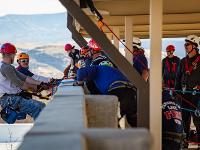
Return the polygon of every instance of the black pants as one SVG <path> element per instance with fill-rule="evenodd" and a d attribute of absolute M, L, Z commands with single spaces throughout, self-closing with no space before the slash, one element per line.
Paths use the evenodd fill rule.
<path fill-rule="evenodd" d="M 191 121 L 191 116 L 192 116 L 194 124 L 196 128 L 197 134 L 197 141 L 200 142 L 200 117 L 198 117 L 192 112 L 187 111 L 183 110 L 182 114 L 183 120 L 184 130 L 186 134 L 186 137 L 189 141 L 189 136 Z M 199 100 L 200 102 L 200 95 L 184 94 L 182 95 L 184 99 L 182 99 L 182 107 L 185 108 L 193 110 L 195 110 L 195 108 L 186 102 L 186 100 L 188 101 L 197 107 L 198 105 Z"/>
<path fill-rule="evenodd" d="M 162 150 L 180 150 L 181 146 L 181 143 L 176 142 L 172 140 L 163 139 L 162 142 Z"/>
<path fill-rule="evenodd" d="M 86 85 L 87 87 L 90 92 L 90 94 L 101 94 L 101 93 L 97 88 L 95 84 L 92 80 L 90 80 L 86 82 Z"/>
<path fill-rule="evenodd" d="M 127 121 L 131 127 L 136 127 L 137 125 L 137 98 L 136 91 L 134 89 L 128 88 L 118 88 L 113 90 L 108 93 L 109 95 L 113 95 L 117 96 L 120 103 L 120 112 L 121 116 L 122 116 L 126 115 Z"/>

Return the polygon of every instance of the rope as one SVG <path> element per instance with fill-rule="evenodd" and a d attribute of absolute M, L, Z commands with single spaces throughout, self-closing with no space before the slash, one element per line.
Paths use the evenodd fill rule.
<path fill-rule="evenodd" d="M 184 97 L 177 93 L 176 92 L 177 96 L 178 96 L 185 102 L 187 103 L 196 109 L 197 107 L 192 103 L 188 100 L 184 98 Z M 164 90 L 166 90 L 165 88 Z"/>
<path fill-rule="evenodd" d="M 176 90 L 173 88 L 164 87 L 164 90 L 168 90 L 169 91 L 183 93 L 184 94 L 185 93 L 189 93 L 193 95 L 200 94 L 200 91 L 192 90 L 183 90 L 185 91 L 181 90 Z"/>
<path fill-rule="evenodd" d="M 108 28 L 108 29 L 116 38 L 129 52 L 134 56 L 134 53 L 123 43 L 120 39 L 112 30 L 106 23 L 101 20 L 97 21 L 100 22 Z M 141 60 L 137 59 L 142 66 L 146 69 L 148 70 L 148 68 L 146 66 Z M 102 32 L 103 30 L 102 29 L 102 25 L 100 29 Z"/>

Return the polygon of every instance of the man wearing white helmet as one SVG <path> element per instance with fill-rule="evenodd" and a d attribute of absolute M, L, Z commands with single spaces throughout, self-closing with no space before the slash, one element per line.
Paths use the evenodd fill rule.
<path fill-rule="evenodd" d="M 185 100 L 182 101 L 182 108 L 185 108 L 189 110 L 193 110 L 197 112 L 197 113 L 190 112 L 188 111 L 183 111 L 182 114 L 183 118 L 184 130 L 185 131 L 187 140 L 191 140 L 189 136 L 191 120 L 191 116 L 192 116 L 194 124 L 196 128 L 197 133 L 197 137 L 194 142 L 200 142 L 200 118 L 198 114 L 199 114 L 200 106 L 200 94 L 197 93 L 200 92 L 200 56 L 198 46 L 199 48 L 200 43 L 200 39 L 198 36 L 194 35 L 189 35 L 185 40 L 185 45 L 184 43 L 186 53 L 186 57 L 185 57 L 181 60 L 177 78 L 176 81 L 176 86 L 175 86 L 177 90 L 181 90 L 183 91 L 183 95 L 182 95 Z M 186 142 L 185 146 L 187 149 L 188 145 Z"/>
<path fill-rule="evenodd" d="M 144 54 L 144 50 L 141 46 L 141 42 L 139 38 L 138 37 L 134 37 L 133 40 L 133 67 L 134 67 L 146 82 L 148 79 L 149 74 L 148 71 L 148 63 L 146 58 Z"/>

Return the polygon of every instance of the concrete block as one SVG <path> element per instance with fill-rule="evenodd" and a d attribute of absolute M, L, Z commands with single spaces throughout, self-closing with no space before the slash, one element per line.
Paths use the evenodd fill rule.
<path fill-rule="evenodd" d="M 24 141 L 20 146 L 18 149 L 19 150 L 86 150 L 86 145 L 85 138 L 83 138 L 80 134 L 74 133 L 75 134 L 57 133 L 52 133 L 42 134 L 39 133 L 35 134 L 27 134 Z"/>
<path fill-rule="evenodd" d="M 133 129 L 127 129 L 123 130 L 115 129 L 92 129 L 85 131 L 87 132 L 82 133 L 86 139 L 87 143 L 87 150 L 149 150 L 151 147 L 151 137 L 147 129 L 137 128 Z"/>
<path fill-rule="evenodd" d="M 84 96 L 67 96 L 63 97 L 55 97 L 44 109 L 41 113 L 40 115 L 35 122 L 35 124 L 32 130 L 30 131 L 34 132 L 32 131 L 42 132 L 40 131 L 47 132 L 52 132 L 50 131 L 56 132 L 72 130 L 75 130 L 85 128 L 85 120 L 84 107 L 85 105 Z"/>
<path fill-rule="evenodd" d="M 84 95 L 84 92 L 82 87 L 80 86 L 74 86 L 62 85 L 64 86 L 59 86 L 56 93 L 55 93 L 54 97 L 61 96 L 76 95 Z"/>
<path fill-rule="evenodd" d="M 117 114 L 118 106 L 118 100 L 116 96 L 104 95 L 87 95 L 85 96 L 86 104 L 86 113 L 88 124 L 88 128 L 106 128 L 104 127 L 117 128 L 118 126 Z"/>
<path fill-rule="evenodd" d="M 73 83 L 76 81 L 73 79 L 66 79 L 62 80 L 59 86 L 60 87 L 65 85 L 69 85 L 68 86 L 70 85 L 73 86 Z"/>

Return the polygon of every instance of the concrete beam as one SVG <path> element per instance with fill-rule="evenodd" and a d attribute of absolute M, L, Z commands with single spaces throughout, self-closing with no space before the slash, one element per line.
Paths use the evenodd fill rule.
<path fill-rule="evenodd" d="M 113 36 L 112 33 L 106 33 L 106 37 L 111 41 L 113 40 Z"/>
<path fill-rule="evenodd" d="M 113 27 L 113 31 L 116 35 L 116 36 L 120 38 L 120 28 L 118 26 L 114 26 L 116 27 Z M 115 47 L 119 50 L 119 41 L 113 34 L 113 39 Z"/>
<path fill-rule="evenodd" d="M 127 49 L 125 49 L 125 55 L 126 59 L 131 63 L 129 64 L 133 64 L 133 54 L 131 53 L 133 51 L 132 44 L 133 38 L 132 23 L 132 18 L 128 16 L 125 16 L 125 41 L 126 45 L 129 49 L 130 50 Z M 129 50 L 132 51 L 130 53 Z"/>
<path fill-rule="evenodd" d="M 85 46 L 86 44 L 87 46 L 87 42 L 83 37 L 76 29 L 73 24 L 73 18 L 68 12 L 67 15 L 67 28 L 71 31 L 72 35 L 72 39 L 81 47 Z"/>
<path fill-rule="evenodd" d="M 88 128 L 106 128 L 104 127 L 111 128 L 118 128 L 118 111 L 117 113 L 118 107 L 118 99 L 116 96 L 106 95 L 86 95 L 85 97 L 86 109 L 85 107 L 86 113 L 86 115 L 88 124 Z"/>

